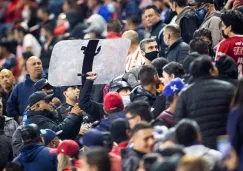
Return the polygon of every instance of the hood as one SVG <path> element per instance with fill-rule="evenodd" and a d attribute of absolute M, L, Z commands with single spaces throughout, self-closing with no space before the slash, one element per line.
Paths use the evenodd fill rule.
<path fill-rule="evenodd" d="M 11 117 L 4 116 L 5 118 L 5 122 L 7 122 L 11 120 L 15 120 Z"/>
<path fill-rule="evenodd" d="M 20 157 L 24 162 L 28 163 L 34 160 L 35 158 L 43 148 L 46 148 L 43 145 L 39 144 L 30 144 L 23 146 L 24 147 L 20 150 L 21 154 Z"/>
<path fill-rule="evenodd" d="M 140 86 L 136 86 L 138 87 L 134 88 L 130 95 L 130 98 L 131 102 L 139 100 L 144 100 L 148 102 L 150 102 L 148 103 L 152 106 L 156 98 L 156 96 L 148 91 L 142 88 L 144 87 Z"/>

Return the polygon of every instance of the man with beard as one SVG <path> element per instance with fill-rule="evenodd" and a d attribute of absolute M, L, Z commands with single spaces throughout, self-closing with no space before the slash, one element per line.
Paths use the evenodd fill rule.
<path fill-rule="evenodd" d="M 221 15 L 222 25 L 222 34 L 225 39 L 218 44 L 217 47 L 216 56 L 216 60 L 218 60 L 222 54 L 225 54 L 233 58 L 238 65 L 238 78 L 240 78 L 243 74 L 243 68 L 242 70 L 243 64 L 243 32 L 242 28 L 243 22 L 243 15 L 240 11 L 236 10 L 230 10 Z"/>
<path fill-rule="evenodd" d="M 10 70 L 6 69 L 3 69 L 0 73 L 0 86 L 1 84 L 0 96 L 2 100 L 3 108 L 3 115 L 7 116 L 6 107 L 6 103 L 13 89 L 14 85 L 14 78 L 13 74 Z"/>
<path fill-rule="evenodd" d="M 15 117 L 15 119 L 20 121 L 23 119 L 22 118 L 18 116 L 22 116 L 28 104 L 28 99 L 30 95 L 34 92 L 34 85 L 42 76 L 43 69 L 42 67 L 42 63 L 38 57 L 32 56 L 26 62 L 26 68 L 28 72 L 25 81 L 21 82 L 15 86 L 15 87 L 10 95 L 10 96 L 7 102 L 7 110 L 8 116 L 13 117 Z"/>
<path fill-rule="evenodd" d="M 51 105 L 50 104 L 50 99 L 54 96 L 52 95 L 48 95 L 41 91 L 39 91 L 32 94 L 29 99 L 29 104 L 30 108 L 28 112 L 27 111 L 28 122 L 29 124 L 33 123 L 38 125 L 40 129 L 50 129 L 54 131 L 55 132 L 57 132 L 61 130 L 63 131 L 60 135 L 61 140 L 62 139 L 72 138 L 74 139 L 78 134 L 80 127 L 75 126 L 77 125 L 81 126 L 82 117 L 81 112 L 82 112 L 80 108 L 79 109 L 78 104 L 75 104 L 70 113 L 61 123 L 56 120 L 54 111 Z M 75 133 L 77 134 L 72 137 L 69 136 L 70 132 L 77 132 Z"/>

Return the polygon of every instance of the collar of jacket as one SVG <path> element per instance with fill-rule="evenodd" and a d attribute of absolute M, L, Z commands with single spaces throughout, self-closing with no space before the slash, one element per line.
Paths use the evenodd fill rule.
<path fill-rule="evenodd" d="M 152 26 L 152 30 L 153 30 L 159 25 L 164 23 L 160 20 L 161 21 L 159 21 Z"/>
<path fill-rule="evenodd" d="M 35 84 L 35 82 L 31 80 L 30 76 L 28 73 L 26 76 L 25 83 L 31 85 Z M 40 79 L 42 78 L 46 78 L 46 75 L 43 73 Z"/>
<path fill-rule="evenodd" d="M 168 51 L 169 51 L 174 48 L 182 42 L 182 41 L 181 37 L 180 39 L 176 41 L 169 47 L 168 46 Z"/>
<path fill-rule="evenodd" d="M 180 26 L 180 22 L 183 17 L 184 17 L 186 13 L 192 10 L 191 7 L 188 6 L 186 7 L 182 10 L 180 14 L 177 15 L 177 18 L 175 22 L 176 22 L 176 24 Z"/>
<path fill-rule="evenodd" d="M 217 11 L 215 11 L 213 12 L 207 16 L 206 17 L 202 23 L 201 22 L 201 26 L 212 17 L 214 16 L 219 17 L 221 16 L 221 13 Z"/>

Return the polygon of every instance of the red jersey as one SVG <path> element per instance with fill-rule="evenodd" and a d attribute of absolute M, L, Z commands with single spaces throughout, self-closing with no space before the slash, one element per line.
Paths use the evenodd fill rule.
<path fill-rule="evenodd" d="M 243 63 L 243 35 L 236 35 L 232 37 L 223 40 L 215 47 L 217 48 L 216 53 L 216 59 L 217 61 L 220 57 L 220 55 L 225 54 L 233 58 L 237 64 L 238 66 L 238 75 L 239 79 L 242 75 L 243 77 L 243 69 L 242 71 Z"/>

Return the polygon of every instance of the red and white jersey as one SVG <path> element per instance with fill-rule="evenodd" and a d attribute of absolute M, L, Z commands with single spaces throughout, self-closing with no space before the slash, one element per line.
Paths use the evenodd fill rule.
<path fill-rule="evenodd" d="M 126 65 L 126 70 L 127 72 L 133 68 L 137 66 L 140 66 L 144 64 L 145 62 L 145 60 L 141 53 L 140 49 L 138 48 L 134 53 L 130 54 L 127 56 Z"/>
<path fill-rule="evenodd" d="M 242 75 L 243 77 L 243 68 L 242 70 L 243 64 L 243 35 L 234 35 L 236 36 L 222 40 L 216 47 L 216 58 L 214 59 L 218 60 L 220 57 L 220 55 L 225 54 L 233 58 L 238 65 L 238 75 L 239 79 Z"/>

